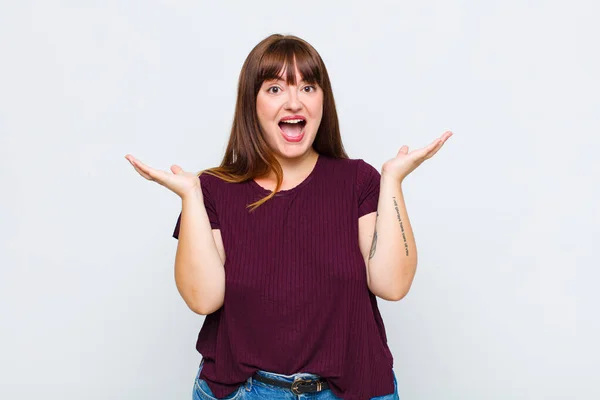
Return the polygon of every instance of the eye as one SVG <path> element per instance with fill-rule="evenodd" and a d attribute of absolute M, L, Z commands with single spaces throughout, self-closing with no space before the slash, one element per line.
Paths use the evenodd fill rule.
<path fill-rule="evenodd" d="M 271 86 L 273 87 L 269 87 L 267 90 L 268 93 L 277 94 L 281 89 L 277 86 Z"/>
<path fill-rule="evenodd" d="M 307 86 L 306 86 L 302 89 L 306 92 L 312 92 L 316 91 L 316 87 L 311 85 Z M 307 89 L 309 90 L 306 90 Z"/>

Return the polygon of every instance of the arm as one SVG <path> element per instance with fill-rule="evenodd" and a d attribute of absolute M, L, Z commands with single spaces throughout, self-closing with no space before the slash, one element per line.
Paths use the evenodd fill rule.
<path fill-rule="evenodd" d="M 414 236 L 407 212 L 402 191 L 402 183 L 405 177 L 426 160 L 432 157 L 443 145 L 447 139 L 454 134 L 450 131 L 446 131 L 443 135 L 424 148 L 408 152 L 408 146 L 402 146 L 395 157 L 383 164 L 380 182 L 380 189 L 377 207 L 377 213 L 372 213 L 365 215 L 359 219 L 359 242 L 367 267 L 368 286 L 372 293 L 384 299 L 396 301 L 402 299 L 408 292 L 411 286 L 415 275 L 417 263 L 417 251 Z M 370 249 L 368 259 L 365 254 L 368 242 Z"/>
<path fill-rule="evenodd" d="M 386 300 L 397 301 L 401 299 L 408 293 L 415 275 L 417 263 L 417 251 L 414 236 L 407 212 L 401 186 L 401 182 L 382 174 L 378 204 L 377 213 L 372 213 L 361 218 L 365 218 L 364 227 L 368 230 L 366 222 L 370 222 L 371 231 L 371 246 L 367 262 L 367 269 L 369 288 L 373 294 Z"/>
<path fill-rule="evenodd" d="M 183 198 L 178 244 L 175 261 L 175 281 L 180 294 L 190 309 L 198 314 L 207 315 L 219 309 L 223 305 L 225 289 L 225 275 L 224 264 L 225 256 L 219 230 L 212 230 L 203 200 L 202 191 L 198 190 Z"/>

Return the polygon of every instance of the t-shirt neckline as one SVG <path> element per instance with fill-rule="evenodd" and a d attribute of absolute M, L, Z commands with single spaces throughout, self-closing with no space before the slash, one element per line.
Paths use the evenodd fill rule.
<path fill-rule="evenodd" d="M 312 170 L 308 176 L 300 183 L 294 187 L 289 189 L 283 190 L 278 191 L 274 196 L 284 196 L 292 194 L 299 190 L 303 187 L 307 185 L 314 177 L 322 162 L 323 155 L 319 154 L 317 160 Z M 259 185 L 254 179 L 250 179 L 251 185 L 266 195 L 270 194 L 272 190 L 269 190 Z"/>

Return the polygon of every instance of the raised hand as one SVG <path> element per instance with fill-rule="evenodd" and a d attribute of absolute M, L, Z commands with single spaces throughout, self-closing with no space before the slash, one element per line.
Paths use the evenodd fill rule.
<path fill-rule="evenodd" d="M 408 146 L 404 145 L 400 148 L 395 158 L 391 159 L 384 163 L 381 174 L 401 181 L 422 163 L 436 154 L 448 138 L 454 134 L 450 131 L 446 131 L 443 135 L 424 148 L 418 149 L 408 152 Z"/>
<path fill-rule="evenodd" d="M 183 199 L 184 197 L 194 193 L 201 193 L 200 181 L 197 174 L 186 172 L 176 164 L 170 167 L 171 173 L 164 171 L 154 169 L 144 164 L 128 153 L 125 157 L 140 175 L 148 180 L 156 182 L 170 190 L 181 197 Z"/>

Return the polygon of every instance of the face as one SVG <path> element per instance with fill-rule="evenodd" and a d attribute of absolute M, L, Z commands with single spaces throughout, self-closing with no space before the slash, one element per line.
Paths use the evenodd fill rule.
<path fill-rule="evenodd" d="M 323 93 L 320 87 L 316 84 L 305 83 L 296 68 L 296 85 L 287 85 L 285 79 L 271 80 L 264 81 L 257 96 L 257 113 L 259 122 L 268 144 L 278 157 L 289 158 L 298 158 L 312 151 L 312 144 L 315 138 L 322 118 L 323 108 Z M 285 76 L 284 72 L 280 76 Z"/>

